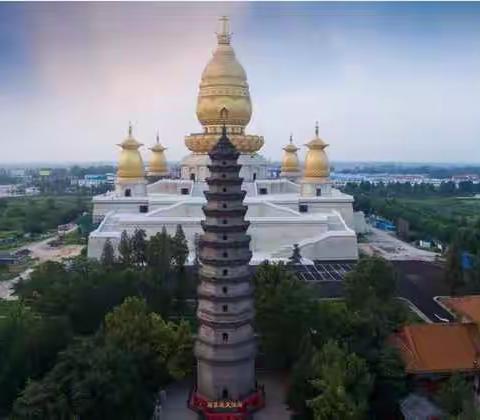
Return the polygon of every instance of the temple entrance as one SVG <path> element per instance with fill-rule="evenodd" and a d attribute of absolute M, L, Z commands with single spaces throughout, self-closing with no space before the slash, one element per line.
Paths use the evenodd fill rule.
<path fill-rule="evenodd" d="M 196 178 L 194 173 L 191 173 L 190 175 L 190 179 L 191 181 L 195 181 Z"/>
<path fill-rule="evenodd" d="M 253 173 L 253 181 L 255 181 L 257 177 L 257 174 L 255 173 Z"/>

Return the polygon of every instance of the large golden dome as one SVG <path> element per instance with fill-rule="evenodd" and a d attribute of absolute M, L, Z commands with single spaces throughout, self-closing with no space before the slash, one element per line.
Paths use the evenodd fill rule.
<path fill-rule="evenodd" d="M 295 173 L 300 171 L 299 161 L 297 154 L 298 149 L 293 143 L 293 139 L 290 135 L 290 140 L 288 145 L 283 148 L 285 152 L 282 160 L 281 171 L 283 173 Z"/>
<path fill-rule="evenodd" d="M 230 138 L 241 153 L 253 153 L 259 150 L 263 144 L 263 136 L 245 135 L 245 128 L 251 119 L 252 108 L 246 72 L 235 56 L 235 52 L 230 44 L 231 36 L 228 26 L 228 19 L 224 17 L 220 19 L 222 25 L 221 30 L 217 35 L 218 45 L 202 74 L 196 110 L 197 118 L 204 128 L 204 132 L 200 134 L 192 134 L 186 137 L 185 142 L 190 150 L 197 153 L 206 153 L 215 145 L 222 131 L 224 123 Z M 227 113 L 221 113 L 222 109 L 227 109 Z"/>
<path fill-rule="evenodd" d="M 138 148 L 143 145 L 137 141 L 133 136 L 132 131 L 132 126 L 129 124 L 128 136 L 119 146 L 123 149 L 121 150 L 117 172 L 117 179 L 139 179 L 144 178 L 144 164 Z"/>
<path fill-rule="evenodd" d="M 328 146 L 319 136 L 318 131 L 318 123 L 315 130 L 315 138 L 307 144 L 308 150 L 305 161 L 304 180 L 310 181 L 315 181 L 328 178 L 330 174 L 330 164 L 326 153 L 324 149 Z"/>
<path fill-rule="evenodd" d="M 148 176 L 156 177 L 159 176 L 164 176 L 168 174 L 168 171 L 166 159 L 164 152 L 167 149 L 159 143 L 159 135 L 157 134 L 156 140 L 156 144 L 150 148 L 151 152 L 150 159 L 148 163 Z"/>

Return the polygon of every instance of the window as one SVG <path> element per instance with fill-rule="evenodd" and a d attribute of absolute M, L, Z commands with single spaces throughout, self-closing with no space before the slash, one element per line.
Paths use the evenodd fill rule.
<path fill-rule="evenodd" d="M 322 194 L 322 193 L 321 189 L 317 188 L 316 191 L 316 196 L 321 196 Z"/>
<path fill-rule="evenodd" d="M 131 197 L 131 189 L 127 188 L 124 193 L 125 195 L 125 197 Z"/>
<path fill-rule="evenodd" d="M 226 178 L 226 174 L 222 174 L 222 178 Z"/>
<path fill-rule="evenodd" d="M 257 174 L 255 173 L 253 173 L 253 181 L 255 181 L 257 177 Z"/>
<path fill-rule="evenodd" d="M 223 203 L 222 206 L 222 208 L 226 209 L 227 208 L 227 204 L 225 203 Z"/>
<path fill-rule="evenodd" d="M 192 173 L 190 175 L 190 180 L 195 181 L 195 175 L 196 174 Z"/>
<path fill-rule="evenodd" d="M 225 399 L 225 400 L 229 398 L 229 394 L 227 389 L 225 387 L 222 392 L 222 398 Z"/>
<path fill-rule="evenodd" d="M 222 308 L 223 312 L 228 312 L 228 305 L 223 305 Z"/>
<path fill-rule="evenodd" d="M 262 195 L 267 195 L 268 193 L 268 192 L 267 188 L 260 188 L 259 190 L 259 194 Z"/>
<path fill-rule="evenodd" d="M 228 236 L 227 235 L 223 235 L 223 240 L 227 240 L 228 238 Z"/>
<path fill-rule="evenodd" d="M 228 252 L 223 252 L 223 257 L 226 258 L 228 257 Z"/>
<path fill-rule="evenodd" d="M 148 213 L 148 205 L 140 205 L 139 208 L 140 213 Z"/>
<path fill-rule="evenodd" d="M 228 269 L 224 269 L 223 272 L 223 276 L 229 275 L 228 274 Z"/>
<path fill-rule="evenodd" d="M 227 163 L 228 162 L 224 161 L 223 160 L 222 165 L 226 165 Z"/>
<path fill-rule="evenodd" d="M 227 333 L 223 333 L 222 335 L 222 339 L 223 343 L 227 343 L 228 341 L 229 336 L 228 335 Z"/>
<path fill-rule="evenodd" d="M 189 193 L 189 189 L 187 188 L 181 188 L 181 195 L 188 195 Z"/>
<path fill-rule="evenodd" d="M 225 188 L 222 189 L 223 192 L 227 192 L 227 189 Z"/>
<path fill-rule="evenodd" d="M 222 222 L 225 226 L 228 222 L 226 219 L 223 219 Z"/>
<path fill-rule="evenodd" d="M 228 289 L 225 285 L 222 289 L 222 291 L 225 295 L 226 294 L 228 293 Z"/>
<path fill-rule="evenodd" d="M 308 212 L 308 205 L 304 204 L 300 204 L 299 207 L 299 211 L 300 213 L 304 213 Z"/>

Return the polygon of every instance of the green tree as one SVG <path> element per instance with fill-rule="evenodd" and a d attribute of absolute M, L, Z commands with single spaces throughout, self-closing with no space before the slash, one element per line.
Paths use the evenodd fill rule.
<path fill-rule="evenodd" d="M 132 258 L 132 262 L 139 267 L 143 267 L 146 261 L 147 243 L 146 238 L 146 234 L 145 230 L 141 229 L 136 229 L 131 239 Z"/>
<path fill-rule="evenodd" d="M 152 407 L 151 394 L 145 386 L 136 367 L 135 359 L 131 354 L 111 345 L 102 343 L 99 337 L 78 340 L 61 354 L 56 365 L 42 380 L 30 382 L 14 404 L 12 418 L 20 420 L 41 420 L 46 419 L 59 420 L 75 418 L 82 418 L 95 420 L 112 419 L 133 420 L 150 418 Z"/>
<path fill-rule="evenodd" d="M 179 379 L 183 378 L 191 371 L 192 361 L 192 338 L 187 324 L 183 322 L 177 324 L 166 322 L 157 314 L 149 311 L 145 301 L 131 296 L 125 300 L 123 304 L 116 308 L 105 317 L 105 332 L 106 340 L 127 351 L 136 355 L 144 367 L 143 376 L 151 376 L 150 381 L 154 384 L 165 383 L 172 377 Z"/>
<path fill-rule="evenodd" d="M 454 241 L 448 248 L 446 255 L 445 272 L 445 280 L 450 290 L 450 295 L 456 295 L 464 284 L 463 271 L 462 272 L 460 249 L 457 241 Z"/>
<path fill-rule="evenodd" d="M 130 267 L 133 261 L 133 257 L 132 244 L 127 232 L 124 230 L 121 235 L 120 241 L 118 246 L 119 258 L 120 263 L 125 267 Z"/>
<path fill-rule="evenodd" d="M 254 278 L 255 292 L 256 327 L 259 332 L 261 352 L 265 354 L 265 358 L 272 367 L 291 367 L 297 356 L 299 346 L 304 336 L 309 333 L 312 322 L 315 317 L 316 304 L 308 287 L 291 273 L 284 264 L 271 264 L 267 262 L 258 267 Z"/>
<path fill-rule="evenodd" d="M 318 394 L 306 403 L 312 408 L 315 420 L 358 420 L 367 417 L 368 403 L 372 386 L 372 377 L 368 370 L 367 363 L 356 355 L 351 353 L 334 341 L 330 341 L 314 356 L 313 367 L 315 374 L 312 384 Z"/>
<path fill-rule="evenodd" d="M 179 223 L 176 228 L 176 232 L 172 239 L 172 257 L 175 269 L 179 272 L 183 271 L 187 258 L 189 254 L 188 244 L 182 227 Z"/>
<path fill-rule="evenodd" d="M 167 233 L 165 227 L 163 227 L 161 232 L 151 237 L 147 247 L 147 264 L 150 269 L 154 279 L 161 282 L 165 282 L 171 269 L 172 254 L 171 239 Z"/>
<path fill-rule="evenodd" d="M 115 252 L 111 242 L 109 238 L 105 241 L 104 246 L 102 252 L 101 258 L 101 262 L 102 266 L 109 270 L 113 268 L 115 265 L 116 261 L 115 256 Z"/>
<path fill-rule="evenodd" d="M 0 389 L 0 412 L 7 411 L 20 390 L 24 387 L 29 378 L 37 378 L 52 367 L 58 351 L 64 348 L 70 338 L 70 331 L 68 323 L 64 318 L 47 319 L 35 313 L 21 302 L 10 302 L 5 312 L 0 317 Z"/>
<path fill-rule="evenodd" d="M 452 416 L 459 416 L 468 402 L 473 400 L 473 388 L 461 374 L 453 374 L 443 385 L 439 391 L 438 396 L 438 401 L 440 405 L 446 412 Z"/>

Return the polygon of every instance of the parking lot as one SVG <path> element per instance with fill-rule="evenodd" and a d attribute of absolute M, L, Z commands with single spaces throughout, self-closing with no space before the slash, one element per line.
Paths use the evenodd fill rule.
<path fill-rule="evenodd" d="M 295 265 L 294 268 L 295 273 L 299 279 L 308 282 L 338 282 L 342 281 L 346 274 L 352 270 L 355 264 L 356 263 L 338 262 L 323 262 L 317 261 L 312 265 L 307 265 L 303 264 Z"/>

